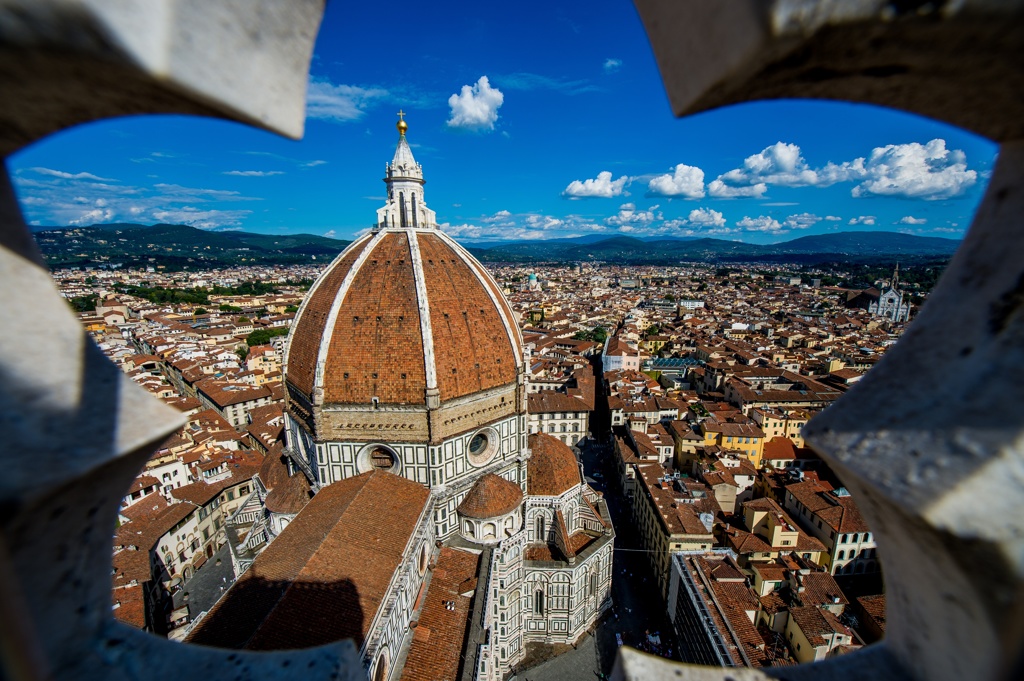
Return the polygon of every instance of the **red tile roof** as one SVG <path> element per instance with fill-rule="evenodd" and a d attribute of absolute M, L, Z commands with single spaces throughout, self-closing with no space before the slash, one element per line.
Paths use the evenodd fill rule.
<path fill-rule="evenodd" d="M 557 496 L 582 483 L 579 468 L 575 455 L 567 445 L 551 435 L 539 433 L 529 435 L 529 446 L 532 453 L 527 465 L 527 491 L 529 495 L 550 496 Z"/>
<path fill-rule="evenodd" d="M 479 563 L 479 555 L 443 546 L 440 551 L 430 582 L 425 601 L 416 626 L 413 630 L 413 636 L 402 674 L 404 681 L 433 681 L 456 678 L 460 665 L 462 648 L 469 625 L 472 596 L 464 596 L 468 585 L 475 581 Z M 453 604 L 450 608 L 445 603 Z"/>
<path fill-rule="evenodd" d="M 460 514 L 467 517 L 479 519 L 499 517 L 509 513 L 518 507 L 523 501 L 522 489 L 517 485 L 497 475 L 489 473 L 481 477 L 474 485 L 457 509 Z"/>
<path fill-rule="evenodd" d="M 329 485 L 323 488 L 256 560 L 190 635 L 190 642 L 224 648 L 281 649 L 310 647 L 352 637 L 360 648 L 423 512 L 430 492 L 422 485 L 383 471 L 375 471 Z"/>

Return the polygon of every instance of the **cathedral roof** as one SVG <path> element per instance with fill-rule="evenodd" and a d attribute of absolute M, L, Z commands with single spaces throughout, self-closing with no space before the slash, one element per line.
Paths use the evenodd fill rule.
<path fill-rule="evenodd" d="M 486 474 L 477 481 L 457 509 L 460 514 L 466 517 L 480 519 L 500 517 L 513 511 L 522 503 L 523 495 L 519 486 L 495 474 Z"/>
<path fill-rule="evenodd" d="M 190 642 L 223 648 L 267 650 L 310 647 L 353 637 L 358 647 L 362 645 L 412 537 L 429 497 L 429 491 L 422 485 L 387 472 L 375 471 L 329 485 L 316 494 L 281 534 L 260 555 L 189 636 Z"/>
<path fill-rule="evenodd" d="M 314 404 L 372 404 L 425 405 L 427 390 L 435 389 L 441 402 L 515 382 L 523 350 L 515 318 L 497 285 L 477 260 L 446 235 L 435 229 L 393 228 L 366 235 L 354 242 L 331 264 L 312 289 L 294 321 L 286 362 L 286 381 Z"/>
<path fill-rule="evenodd" d="M 388 166 L 386 206 L 378 210 L 378 221 L 373 231 L 357 239 L 336 258 L 313 286 L 295 318 L 285 360 L 287 384 L 313 406 L 332 404 L 437 406 L 440 402 L 515 383 L 523 360 L 522 342 L 516 318 L 495 281 L 472 255 L 436 227 L 435 213 L 427 208 L 422 195 L 422 169 L 414 159 L 405 135 L 407 127 L 403 119 L 398 126 L 400 135 L 393 161 Z"/>
<path fill-rule="evenodd" d="M 527 490 L 529 495 L 550 496 L 557 496 L 582 483 L 576 456 L 567 445 L 551 435 L 539 433 L 529 435 L 529 444 L 531 455 L 527 467 L 528 478 Z"/>

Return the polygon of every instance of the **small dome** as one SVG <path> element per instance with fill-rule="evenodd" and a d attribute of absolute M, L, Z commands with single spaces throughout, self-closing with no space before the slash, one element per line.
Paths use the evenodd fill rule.
<path fill-rule="evenodd" d="M 523 499 L 523 493 L 519 486 L 495 474 L 486 474 L 477 481 L 457 509 L 462 516 L 478 519 L 494 518 L 506 515 L 519 507 Z"/>
<path fill-rule="evenodd" d="M 529 435 L 529 446 L 531 450 L 531 456 L 528 462 L 528 495 L 557 496 L 582 483 L 576 457 L 567 445 L 551 435 L 539 433 Z"/>

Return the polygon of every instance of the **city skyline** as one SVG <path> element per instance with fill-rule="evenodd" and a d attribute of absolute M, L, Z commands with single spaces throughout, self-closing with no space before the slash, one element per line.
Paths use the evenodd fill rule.
<path fill-rule="evenodd" d="M 784 101 L 735 106 L 678 120 L 672 116 L 643 27 L 630 4 L 606 3 L 587 13 L 563 5 L 552 22 L 535 22 L 539 7 L 435 19 L 427 8 L 398 3 L 385 10 L 358 8 L 342 22 L 339 9 L 328 7 L 312 62 L 305 138 L 298 143 L 222 121 L 174 116 L 123 118 L 65 131 L 12 157 L 9 167 L 26 218 L 35 225 L 85 225 L 100 222 L 181 223 L 208 229 L 287 234 L 309 233 L 349 239 L 369 228 L 383 199 L 382 170 L 393 149 L 397 111 L 406 111 L 413 152 L 426 169 L 426 198 L 444 231 L 464 241 L 500 241 L 592 235 L 705 236 L 768 244 L 810 234 L 869 229 L 960 239 L 980 199 L 994 160 L 996 145 L 971 133 L 908 114 L 837 102 Z"/>

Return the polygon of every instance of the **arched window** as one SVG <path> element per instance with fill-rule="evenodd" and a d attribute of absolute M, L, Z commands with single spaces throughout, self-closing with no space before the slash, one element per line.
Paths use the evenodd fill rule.
<path fill-rule="evenodd" d="M 544 614 L 544 596 L 543 592 L 538 590 L 535 594 L 534 605 L 534 613 L 543 616 Z"/>
<path fill-rule="evenodd" d="M 544 516 L 541 515 L 536 518 L 536 541 L 546 541 L 546 531 L 545 520 Z"/>
<path fill-rule="evenodd" d="M 475 537 L 475 529 L 473 523 L 468 520 L 465 524 L 465 533 L 471 537 Z"/>
<path fill-rule="evenodd" d="M 843 560 L 845 557 L 845 550 L 840 550 L 837 556 L 837 560 Z"/>
<path fill-rule="evenodd" d="M 494 523 L 489 522 L 484 525 L 483 530 L 483 539 L 492 539 L 496 537 L 496 527 Z"/>
<path fill-rule="evenodd" d="M 589 587 L 590 591 L 589 593 L 590 597 L 596 596 L 597 592 L 597 575 L 593 573 L 590 576 L 590 582 Z"/>

